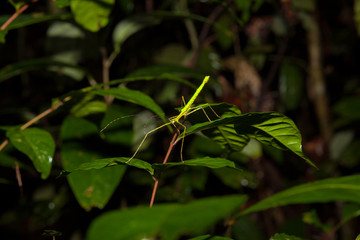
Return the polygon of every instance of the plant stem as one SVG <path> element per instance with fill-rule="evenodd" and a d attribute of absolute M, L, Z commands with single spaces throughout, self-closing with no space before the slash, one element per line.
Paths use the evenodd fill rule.
<path fill-rule="evenodd" d="M 17 17 L 29 7 L 29 4 L 25 4 L 13 14 L 1 27 L 0 30 L 5 30 Z M 32 0 L 32 2 L 36 2 L 38 0 Z"/>
<path fill-rule="evenodd" d="M 52 112 L 54 111 L 61 106 L 66 102 L 72 99 L 71 98 L 70 96 L 68 97 L 67 97 L 62 101 L 60 101 L 55 104 L 54 105 L 43 112 L 36 116 L 32 119 L 20 127 L 20 130 L 23 130 L 27 128 L 42 118 L 46 116 Z M 0 145 L 0 151 L 9 143 L 8 139 L 5 139 Z"/>
<path fill-rule="evenodd" d="M 163 161 L 163 164 L 167 163 L 169 157 L 174 145 L 175 145 L 175 141 L 180 132 L 176 131 L 174 134 L 169 146 L 167 153 Z M 157 191 L 159 180 L 160 179 L 155 179 L 155 181 L 151 198 L 149 206 L 150 208 L 152 207 L 154 203 L 155 197 Z"/>

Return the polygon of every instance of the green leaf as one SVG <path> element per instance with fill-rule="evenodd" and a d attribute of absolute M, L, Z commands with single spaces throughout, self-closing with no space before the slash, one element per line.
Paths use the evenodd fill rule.
<path fill-rule="evenodd" d="M 166 65 L 156 64 L 158 65 L 153 65 L 140 68 L 130 73 L 126 78 L 143 78 L 145 80 L 150 77 L 158 79 L 164 79 L 173 80 L 187 85 L 191 87 L 195 89 L 198 87 L 190 82 L 182 78 L 195 78 L 199 80 L 203 79 L 205 74 L 196 70 L 182 66 Z"/>
<path fill-rule="evenodd" d="M 235 163 L 231 161 L 226 159 L 220 158 L 202 157 L 204 158 L 199 158 L 188 160 L 183 161 L 185 162 L 169 162 L 171 163 L 162 164 L 156 163 L 152 165 L 155 170 L 160 172 L 165 170 L 166 169 L 171 167 L 182 166 L 186 166 L 216 168 L 221 168 L 228 167 L 238 169 L 235 164 Z"/>
<path fill-rule="evenodd" d="M 329 224 L 326 224 L 322 223 L 315 209 L 310 210 L 312 211 L 306 212 L 304 213 L 302 219 L 305 223 L 314 225 L 316 227 L 320 228 L 324 231 L 328 232 L 332 229 L 333 225 Z"/>
<path fill-rule="evenodd" d="M 290 235 L 289 235 L 282 233 L 276 233 L 275 235 L 270 238 L 270 240 L 303 240 L 302 238 Z"/>
<path fill-rule="evenodd" d="M 260 226 L 257 226 L 257 224 L 247 216 L 243 216 L 234 223 L 231 228 L 231 235 L 237 240 L 263 240 L 264 238 L 261 231 Z"/>
<path fill-rule="evenodd" d="M 245 134 L 250 137 L 255 139 L 264 144 L 272 146 L 276 148 L 289 150 L 291 151 L 303 159 L 309 164 L 314 167 L 317 168 L 311 161 L 311 160 L 306 157 L 302 151 L 302 138 L 300 133 L 294 122 L 289 118 L 279 113 L 271 112 L 267 113 L 255 113 L 243 114 L 244 118 L 240 119 L 239 123 L 235 124 L 235 129 L 238 134 Z"/>
<path fill-rule="evenodd" d="M 154 171 L 150 163 L 134 158 L 129 162 L 128 163 L 126 162 L 130 159 L 127 157 L 119 157 L 115 158 L 95 159 L 94 160 L 87 162 L 84 163 L 80 165 L 79 166 L 69 170 L 70 169 L 66 170 L 70 172 L 81 171 L 86 171 L 96 169 L 101 169 L 106 167 L 110 167 L 118 165 L 127 165 L 138 168 L 144 170 L 148 171 L 152 176 L 154 173 Z"/>
<path fill-rule="evenodd" d="M 76 69 L 76 70 L 84 73 L 87 71 L 86 70 L 80 67 L 75 65 L 53 60 L 49 58 L 39 58 L 41 59 L 36 59 L 28 60 L 17 62 L 13 64 L 8 65 L 0 69 L 0 82 L 1 82 L 10 78 L 14 76 L 19 75 L 25 72 L 36 70 L 48 70 L 50 71 L 55 70 L 48 67 L 52 67 L 57 66 L 56 70 L 57 70 L 58 71 L 62 69 L 59 67 L 64 67 Z"/>
<path fill-rule="evenodd" d="M 88 211 L 93 207 L 102 208 L 106 205 L 116 188 L 126 170 L 126 166 L 118 166 L 110 168 L 94 169 L 86 171 L 76 171 L 66 176 L 72 190 L 78 202 L 84 209 Z M 98 152 L 94 151 L 97 150 L 92 146 L 91 150 L 87 149 L 85 145 L 81 145 L 81 142 L 92 137 L 91 140 L 95 140 L 99 135 L 96 125 L 84 119 L 72 117 L 68 117 L 64 121 L 61 127 L 61 138 L 63 142 L 61 149 L 61 153 L 63 168 L 67 171 L 71 171 L 79 167 L 100 157 Z"/>
<path fill-rule="evenodd" d="M 137 104 L 149 109 L 150 110 L 157 114 L 164 122 L 168 122 L 166 118 L 165 119 L 165 114 L 159 105 L 154 102 L 152 98 L 145 94 L 139 91 L 129 89 L 125 87 L 124 87 L 119 88 L 101 89 L 92 91 L 92 93 L 103 96 L 112 96 L 117 99 L 126 101 Z"/>
<path fill-rule="evenodd" d="M 252 212 L 261 211 L 269 208 L 283 206 L 293 204 L 318 203 L 322 203 L 339 200 L 360 203 L 360 175 L 356 175 L 352 176 L 342 177 L 322 180 L 317 181 L 312 183 L 303 184 L 283 191 L 273 195 L 248 208 L 241 213 L 242 215 L 247 214 Z"/>
<path fill-rule="evenodd" d="M 204 236 L 200 236 L 193 238 L 187 240 L 232 240 L 231 238 L 216 236 L 206 235 L 202 235 Z"/>
<path fill-rule="evenodd" d="M 264 144 L 269 145 L 284 150 L 289 150 L 291 151 L 306 161 L 307 163 L 316 168 L 316 166 L 306 157 L 302 151 L 302 141 L 301 134 L 292 120 L 281 114 L 273 112 L 266 112 L 262 113 L 258 113 L 238 114 L 238 116 L 234 116 L 234 114 L 224 115 L 220 118 L 214 120 L 210 122 L 206 121 L 195 125 L 187 129 L 185 135 L 189 135 L 199 131 L 203 131 L 214 128 L 218 128 L 224 126 L 234 127 L 237 135 L 232 134 L 231 138 L 227 138 L 232 141 L 236 141 L 240 142 L 239 146 L 241 147 L 245 146 L 246 140 L 248 137 L 253 138 Z M 184 133 L 179 136 L 184 137 Z M 188 117 L 191 118 L 194 113 Z M 214 109 L 216 113 L 218 111 Z M 211 117 L 210 119 L 215 119 Z"/>
<path fill-rule="evenodd" d="M 107 105 L 105 102 L 101 101 L 89 101 L 91 102 L 86 102 L 86 103 L 80 106 L 81 105 L 77 105 L 76 104 L 77 108 L 73 108 L 72 111 L 76 117 L 83 117 L 88 115 L 93 114 L 101 113 L 106 111 Z"/>
<path fill-rule="evenodd" d="M 67 14 L 54 14 L 50 15 L 40 14 L 22 14 L 15 19 L 6 29 L 7 30 L 15 29 L 27 26 L 34 24 L 57 19 L 64 20 L 68 19 L 72 16 L 71 15 L 66 13 Z M 0 18 L 0 25 L 1 25 L 7 21 L 11 16 L 9 15 L 1 15 Z"/>
<path fill-rule="evenodd" d="M 115 0 L 87 0 L 85 1 L 70 1 L 70 6 L 73 14 L 76 21 L 86 29 L 95 33 L 108 24 L 109 20 L 109 16 Z"/>
<path fill-rule="evenodd" d="M 149 238 L 158 235 L 167 240 L 177 239 L 182 235 L 193 235 L 204 234 L 208 228 L 212 226 L 221 219 L 227 216 L 236 209 L 244 204 L 247 196 L 241 195 L 239 196 L 213 197 L 194 201 L 184 205 L 178 204 L 159 204 L 150 209 L 148 206 L 132 208 L 125 210 L 119 210 L 105 213 L 93 221 L 90 226 L 87 233 L 87 239 L 91 240 L 100 239 L 114 240 L 117 239 L 129 239 L 127 240 Z"/>
<path fill-rule="evenodd" d="M 360 240 L 360 233 L 356 238 L 355 240 Z"/>
<path fill-rule="evenodd" d="M 289 62 L 285 61 L 281 66 L 279 76 L 279 92 L 283 103 L 288 110 L 295 110 L 300 104 L 302 97 L 304 94 L 303 90 L 304 88 L 304 84 L 305 80 L 303 72 L 300 68 L 293 64 Z"/>
<path fill-rule="evenodd" d="M 334 112 L 340 116 L 349 120 L 359 120 L 360 118 L 360 114 L 358 110 L 359 108 L 360 110 L 360 97 L 356 96 L 352 97 L 348 97 L 344 98 L 335 104 L 334 109 L 333 107 Z"/>
<path fill-rule="evenodd" d="M 32 161 L 36 170 L 40 173 L 42 178 L 45 179 L 49 176 L 52 164 L 54 152 L 55 152 L 55 143 L 51 135 L 46 131 L 41 129 L 35 128 L 29 128 L 24 130 L 16 129 L 10 130 L 7 132 L 7 136 L 10 140 L 13 145 L 20 151 L 28 156 Z"/>
<path fill-rule="evenodd" d="M 239 136 L 241 135 L 237 134 L 232 124 L 221 124 L 215 126 L 211 128 L 202 130 L 205 135 L 213 140 L 219 144 L 222 148 L 226 148 L 235 151 L 241 151 L 247 144 L 250 138 L 245 135 Z M 210 104 L 211 108 L 207 106 L 202 107 L 207 114 L 210 119 L 220 120 L 215 114 L 224 118 L 232 116 L 237 116 L 241 115 L 241 111 L 234 106 L 229 104 L 223 103 L 218 104 Z M 206 126 L 209 122 L 209 121 L 203 111 L 199 110 L 198 111 L 191 113 L 187 118 L 191 123 L 196 125 L 186 130 L 186 135 L 190 134 L 198 128 L 201 128 L 201 124 L 199 125 L 195 123 L 204 123 L 204 121 Z"/>
<path fill-rule="evenodd" d="M 68 19 L 72 16 L 69 14 L 57 14 L 53 15 L 35 14 L 30 15 L 28 14 L 22 14 L 16 18 L 5 30 L 0 30 L 0 43 L 4 43 L 5 41 L 5 37 L 8 31 L 8 30 L 15 29 L 23 27 L 34 24 L 52 20 L 59 19 L 63 20 Z M 0 18 L 0 25 L 2 25 L 12 16 L 10 15 L 1 15 Z"/>
<path fill-rule="evenodd" d="M 0 43 L 5 43 L 5 37 L 8 31 L 6 30 L 0 30 Z"/>
<path fill-rule="evenodd" d="M 70 6 L 70 0 L 55 0 L 55 2 L 57 6 L 57 7 L 61 8 Z"/>
<path fill-rule="evenodd" d="M 123 20 L 117 24 L 113 32 L 113 39 L 115 52 L 118 53 L 121 51 L 121 47 L 124 42 L 131 36 L 139 31 L 144 28 L 160 23 L 160 19 L 154 16 L 146 15 L 140 15 L 126 19 Z"/>

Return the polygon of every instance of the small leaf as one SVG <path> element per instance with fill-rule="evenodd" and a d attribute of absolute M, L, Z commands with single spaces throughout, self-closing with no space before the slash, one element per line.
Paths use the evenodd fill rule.
<path fill-rule="evenodd" d="M 87 239 L 91 240 L 100 239 L 112 240 L 119 239 L 126 239 L 131 240 L 149 238 L 159 235 L 163 239 L 172 240 L 177 239 L 182 235 L 193 235 L 204 234 L 208 228 L 212 226 L 221 219 L 225 217 L 239 207 L 243 205 L 246 200 L 246 196 L 240 195 L 238 196 L 212 197 L 194 201 L 184 205 L 176 204 L 163 204 L 155 205 L 152 209 L 146 206 L 114 211 L 106 213 L 95 219 L 91 224 L 87 234 Z"/>
<path fill-rule="evenodd" d="M 10 140 L 13 145 L 20 151 L 28 156 L 32 161 L 36 170 L 40 173 L 42 178 L 45 179 L 49 176 L 52 164 L 53 157 L 55 150 L 55 143 L 52 137 L 48 132 L 41 129 L 35 128 L 30 128 L 23 130 L 15 129 L 7 131 L 7 136 Z"/>
<path fill-rule="evenodd" d="M 115 0 L 88 0 L 86 1 L 70 1 L 70 6 L 73 14 L 76 21 L 86 29 L 95 33 L 108 24 L 109 20 L 109 16 Z"/>
<path fill-rule="evenodd" d="M 261 211 L 269 208 L 283 206 L 293 204 L 318 203 L 322 203 L 339 200 L 360 203 L 360 175 L 351 176 L 343 177 L 321 180 L 311 183 L 303 184 L 283 191 L 273 195 L 246 209 L 240 214 L 247 214 L 252 212 Z"/>
<path fill-rule="evenodd" d="M 270 240 L 303 240 L 302 238 L 290 235 L 289 235 L 282 233 L 276 233 L 275 235 L 270 238 Z"/>
<path fill-rule="evenodd" d="M 332 229 L 333 226 L 330 224 L 326 224 L 322 223 L 318 216 L 318 215 L 315 209 L 312 209 L 312 210 L 303 214 L 303 222 L 314 225 L 314 226 L 322 229 L 323 231 L 328 232 Z"/>
<path fill-rule="evenodd" d="M 145 94 L 139 91 L 133 90 L 123 87 L 119 88 L 116 88 L 102 89 L 91 91 L 95 94 L 103 96 L 112 96 L 117 99 L 137 104 L 149 109 L 150 110 L 157 114 L 164 122 L 168 122 L 166 118 L 165 119 L 165 114 L 158 104 L 155 103 L 152 98 Z"/>

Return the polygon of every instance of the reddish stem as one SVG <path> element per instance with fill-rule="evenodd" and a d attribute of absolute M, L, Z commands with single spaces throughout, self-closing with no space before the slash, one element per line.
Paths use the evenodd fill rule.
<path fill-rule="evenodd" d="M 30 5 L 26 4 L 24 5 L 9 18 L 1 27 L 0 30 L 5 30 L 19 15 L 26 10 L 29 6 Z"/>
<path fill-rule="evenodd" d="M 167 162 L 174 145 L 176 139 L 179 133 L 177 132 L 175 132 L 171 141 L 166 155 L 164 159 L 163 164 L 165 164 Z M 154 203 L 155 197 L 157 191 L 159 180 L 154 178 L 155 180 L 155 181 L 151 198 L 149 206 L 152 207 Z"/>

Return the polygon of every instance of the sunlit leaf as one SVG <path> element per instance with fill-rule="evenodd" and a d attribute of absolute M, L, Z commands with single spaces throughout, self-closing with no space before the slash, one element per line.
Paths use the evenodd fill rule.
<path fill-rule="evenodd" d="M 70 1 L 70 6 L 73 14 L 76 21 L 86 29 L 95 33 L 108 24 L 109 20 L 109 16 L 115 0 L 87 0 L 85 1 Z"/>
<path fill-rule="evenodd" d="M 28 156 L 32 161 L 36 170 L 40 173 L 42 178 L 45 179 L 49 176 L 52 164 L 54 154 L 55 150 L 55 143 L 51 135 L 46 131 L 41 129 L 35 128 L 29 128 L 24 130 L 15 129 L 7 131 L 7 136 L 15 147 L 20 151 Z"/>
<path fill-rule="evenodd" d="M 273 112 L 265 112 L 263 113 L 257 113 L 239 114 L 233 113 L 235 114 L 226 115 L 211 121 L 205 121 L 197 124 L 187 129 L 185 134 L 188 135 L 192 134 L 196 132 L 210 130 L 208 129 L 218 128 L 222 126 L 233 126 L 237 134 L 232 136 L 231 140 L 242 142 L 244 142 L 243 146 L 248 142 L 244 140 L 248 138 L 248 137 L 253 138 L 264 144 L 269 145 L 284 150 L 289 150 L 291 151 L 303 159 L 312 166 L 316 167 L 304 154 L 302 151 L 302 140 L 300 132 L 292 120 L 281 114 Z M 183 137 L 184 133 L 179 136 Z M 190 114 L 189 118 L 191 118 Z"/>
<path fill-rule="evenodd" d="M 206 233 L 207 229 L 239 207 L 243 205 L 246 200 L 246 196 L 238 196 L 214 197 L 194 201 L 184 205 L 178 204 L 160 204 L 150 208 L 147 206 L 114 211 L 105 213 L 93 221 L 90 226 L 87 233 L 87 239 L 91 240 L 100 239 L 114 240 L 117 239 L 126 239 L 131 240 L 149 238 L 159 235 L 164 239 L 170 240 L 175 239 L 182 235 L 197 235 Z"/>
<path fill-rule="evenodd" d="M 283 191 L 273 195 L 253 205 L 242 212 L 242 214 L 247 214 L 252 212 L 261 211 L 269 208 L 283 206 L 293 204 L 319 203 L 323 203 L 333 201 L 347 201 L 351 202 L 360 203 L 360 175 L 351 176 L 343 177 L 321 180 L 315 182 L 299 185 Z"/>

